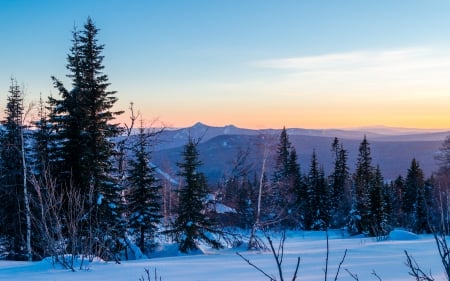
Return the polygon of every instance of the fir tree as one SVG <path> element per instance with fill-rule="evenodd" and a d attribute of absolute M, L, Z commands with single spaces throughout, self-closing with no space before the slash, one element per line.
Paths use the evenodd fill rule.
<path fill-rule="evenodd" d="M 157 231 L 160 221 L 162 217 L 161 212 L 161 196 L 159 191 L 162 187 L 155 176 L 155 168 L 150 166 L 150 153 L 148 149 L 150 145 L 149 140 L 150 135 L 147 133 L 141 124 L 137 138 L 137 143 L 132 149 L 134 158 L 130 162 L 130 167 L 127 179 L 128 185 L 128 192 L 126 197 L 128 206 L 127 210 L 129 214 L 128 221 L 128 226 L 138 234 L 138 245 L 142 252 L 145 252 L 146 241 L 150 241 L 150 249 L 155 245 L 154 236 Z"/>
<path fill-rule="evenodd" d="M 402 195 L 402 206 L 403 212 L 405 216 L 404 220 L 405 226 L 410 228 L 414 228 L 415 222 L 415 210 L 418 200 L 421 200 L 419 193 L 424 187 L 424 175 L 422 170 L 419 165 L 418 161 L 414 158 L 411 162 L 410 168 L 408 169 L 407 176 L 405 182 L 405 189 Z"/>
<path fill-rule="evenodd" d="M 330 192 L 327 185 L 324 175 L 323 168 L 319 167 L 315 150 L 314 150 L 312 155 L 310 169 L 309 171 L 307 184 L 308 188 L 309 214 L 310 218 L 305 219 L 308 223 L 305 225 L 306 229 L 312 228 L 318 230 L 324 230 L 329 227 L 330 217 Z"/>
<path fill-rule="evenodd" d="M 2 221 L 0 231 L 6 238 L 8 243 L 7 250 L 11 256 L 24 254 L 26 231 L 26 224 L 23 210 L 25 209 L 24 194 L 23 184 L 25 175 L 24 174 L 22 153 L 23 143 L 23 93 L 16 80 L 12 79 L 7 98 L 7 104 L 5 112 L 6 118 L 2 121 L 3 127 L 3 131 L 1 137 L 1 172 L 0 201 L 1 199 L 0 209 Z"/>
<path fill-rule="evenodd" d="M 297 227 L 301 226 L 303 218 L 305 211 L 305 206 L 306 194 L 304 182 L 303 182 L 300 170 L 300 166 L 298 163 L 298 158 L 297 153 L 295 147 L 292 147 L 290 153 L 288 165 L 288 169 L 290 182 L 293 195 L 289 205 L 289 215 L 288 227 Z"/>
<path fill-rule="evenodd" d="M 369 211 L 371 219 L 370 227 L 369 232 L 371 236 L 384 236 L 388 233 L 389 229 L 388 224 L 387 201 L 385 201 L 384 182 L 379 166 L 377 166 L 373 175 L 372 180 L 370 185 L 369 196 Z"/>
<path fill-rule="evenodd" d="M 117 100 L 114 92 L 106 90 L 109 85 L 107 75 L 103 73 L 103 58 L 102 53 L 104 46 L 97 42 L 98 30 L 89 17 L 82 31 L 73 31 L 73 45 L 68 56 L 68 62 L 67 69 L 71 72 L 67 75 L 72 81 L 72 89 L 68 91 L 61 82 L 53 77 L 55 87 L 59 90 L 62 99 L 49 98 L 53 110 L 50 114 L 50 120 L 56 132 L 55 137 L 58 144 L 53 155 L 59 160 L 57 164 L 58 170 L 56 174 L 61 188 L 76 188 L 83 195 L 84 209 L 79 211 L 88 213 L 89 217 L 86 221 L 86 235 L 106 248 L 108 255 L 102 258 L 113 258 L 111 254 L 117 251 L 115 247 L 117 238 L 123 234 L 124 226 L 120 212 L 120 195 L 121 189 L 113 175 L 112 157 L 115 153 L 112 138 L 119 135 L 120 129 L 118 125 L 112 123 L 117 115 L 123 112 L 110 111 Z M 93 250 L 94 242 L 88 251 Z"/>
<path fill-rule="evenodd" d="M 430 192 L 428 191 L 425 183 L 424 174 L 420 166 L 418 161 L 414 158 L 408 171 L 405 183 L 405 189 L 403 196 L 402 206 L 406 217 L 405 220 L 406 226 L 418 233 L 429 231 L 428 220 L 428 207 Z"/>
<path fill-rule="evenodd" d="M 182 178 L 184 183 L 179 193 L 179 201 L 178 214 L 173 227 L 169 232 L 175 234 L 176 239 L 179 243 L 179 251 L 186 253 L 199 249 L 197 243 L 202 241 L 210 245 L 214 248 L 219 248 L 223 247 L 220 242 L 210 235 L 219 233 L 214 227 L 214 223 L 207 214 L 204 203 L 208 194 L 207 184 L 205 175 L 198 170 L 201 165 L 201 161 L 198 158 L 197 144 L 190 138 L 184 149 L 183 160 L 177 164 L 181 170 L 179 174 Z"/>
<path fill-rule="evenodd" d="M 370 224 L 371 218 L 369 206 L 370 206 L 369 197 L 370 186 L 372 182 L 373 174 L 374 169 L 372 165 L 372 160 L 370 148 L 370 145 L 365 136 L 359 147 L 359 152 L 356 165 L 356 170 L 354 176 L 354 189 L 355 194 L 353 211 L 352 212 L 352 216 L 358 220 L 354 222 L 358 232 L 370 232 Z"/>
<path fill-rule="evenodd" d="M 38 179 L 42 178 L 44 175 L 44 173 L 48 173 L 53 170 L 51 163 L 51 161 L 55 161 L 55 159 L 52 155 L 52 151 L 54 151 L 55 145 L 52 141 L 53 139 L 52 133 L 53 133 L 50 122 L 49 123 L 48 109 L 43 100 L 40 96 L 38 107 L 38 118 L 33 123 L 35 127 L 33 134 L 34 143 L 33 156 L 33 163 L 32 163 L 34 174 Z"/>
<path fill-rule="evenodd" d="M 348 157 L 348 153 L 340 142 L 338 138 L 335 138 L 332 144 L 332 155 L 334 159 L 334 168 L 330 178 L 331 181 L 330 186 L 332 194 L 331 199 L 332 217 L 332 225 L 336 227 L 342 226 L 345 218 L 348 214 L 351 208 L 350 187 L 350 179 L 349 169 L 347 163 Z"/>
<path fill-rule="evenodd" d="M 280 138 L 279 143 L 277 149 L 277 154 L 275 170 L 273 178 L 273 181 L 276 182 L 282 181 L 289 176 L 289 166 L 290 156 L 291 144 L 289 140 L 289 137 L 284 126 L 280 134 Z"/>
<path fill-rule="evenodd" d="M 15 80 L 11 78 L 11 83 L 8 94 L 7 101 L 7 106 L 5 111 L 6 119 L 2 121 L 3 127 L 1 138 L 1 187 L 0 191 L 2 224 L 0 225 L 1 234 L 7 238 L 9 251 L 13 253 L 20 254 L 23 246 L 23 234 L 22 229 L 24 229 L 23 218 L 19 210 L 23 209 L 23 199 L 21 185 L 23 176 L 21 159 L 20 155 L 21 147 L 20 137 L 23 111 L 22 100 L 23 100 L 20 88 Z"/>
<path fill-rule="evenodd" d="M 285 127 L 281 130 L 277 151 L 275 169 L 272 179 L 273 185 L 275 189 L 272 195 L 272 200 L 276 209 L 272 210 L 272 212 L 276 212 L 281 220 L 281 225 L 284 227 L 295 227 L 298 219 L 298 213 L 296 204 L 297 198 L 297 193 L 300 183 L 300 168 L 297 162 L 297 154 L 290 141 Z"/>
<path fill-rule="evenodd" d="M 405 181 L 403 177 L 398 175 L 397 179 L 390 184 L 390 194 L 392 220 L 394 226 L 404 226 L 403 220 L 404 220 L 402 205 L 403 198 L 403 194 L 405 187 Z"/>

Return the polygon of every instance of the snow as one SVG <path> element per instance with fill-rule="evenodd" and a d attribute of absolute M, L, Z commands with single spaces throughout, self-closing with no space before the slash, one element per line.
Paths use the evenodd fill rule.
<path fill-rule="evenodd" d="M 390 232 L 389 237 L 390 240 L 412 240 L 419 239 L 419 236 L 413 233 L 407 231 L 401 230 L 394 230 Z"/>
<path fill-rule="evenodd" d="M 138 281 L 142 276 L 146 276 L 144 269 L 150 269 L 153 278 L 155 267 L 160 278 L 166 281 L 181 280 L 185 281 L 194 280 L 222 281 L 229 280 L 267 280 L 267 278 L 249 265 L 235 253 L 238 252 L 253 263 L 271 275 L 277 277 L 277 271 L 272 254 L 266 251 L 246 251 L 245 243 L 239 248 L 231 248 L 219 250 L 215 250 L 202 246 L 200 255 L 182 255 L 176 249 L 176 245 L 172 244 L 161 245 L 150 259 L 145 259 L 130 261 L 125 261 L 120 264 L 97 261 L 90 264 L 88 270 L 78 270 L 74 272 L 54 267 L 48 259 L 43 261 L 30 263 L 22 262 L 0 261 L 0 280 L 16 281 L 21 280 L 33 281 L 42 280 L 61 280 L 68 281 L 77 280 L 104 281 Z M 329 258 L 328 279 L 333 281 L 338 266 L 346 249 L 348 250 L 346 258 L 343 263 L 338 280 L 348 281 L 353 280 L 345 270 L 346 269 L 358 276 L 359 280 L 378 280 L 372 273 L 373 271 L 385 281 L 394 280 L 414 280 L 408 273 L 410 269 L 406 267 L 404 250 L 414 257 L 425 272 L 431 271 L 435 280 L 446 280 L 434 240 L 433 235 L 417 235 L 401 230 L 395 230 L 390 234 L 389 239 L 378 241 L 374 238 L 349 237 L 340 231 L 329 232 L 330 257 Z M 324 232 L 288 232 L 286 236 L 285 251 L 285 256 L 283 260 L 284 280 L 291 280 L 297 259 L 301 256 L 301 261 L 297 280 L 306 280 L 311 281 L 324 280 L 324 272 L 326 253 L 326 240 Z M 275 233 L 271 235 L 277 248 L 279 235 Z"/>

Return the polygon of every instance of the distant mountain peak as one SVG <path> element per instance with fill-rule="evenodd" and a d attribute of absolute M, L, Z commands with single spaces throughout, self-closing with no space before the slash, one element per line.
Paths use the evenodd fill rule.
<path fill-rule="evenodd" d="M 195 123 L 192 127 L 193 128 L 198 128 L 209 127 L 209 126 L 201 122 L 199 122 Z"/>

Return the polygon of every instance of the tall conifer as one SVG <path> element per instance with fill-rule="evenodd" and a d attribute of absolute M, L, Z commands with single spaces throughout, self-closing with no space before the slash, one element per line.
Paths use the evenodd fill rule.
<path fill-rule="evenodd" d="M 81 32 L 76 29 L 73 33 L 72 47 L 67 59 L 68 78 L 72 79 L 72 89 L 68 90 L 61 81 L 53 77 L 54 85 L 60 91 L 61 99 L 50 98 L 50 103 L 53 109 L 50 115 L 50 119 L 56 131 L 58 146 L 54 156 L 59 160 L 57 175 L 61 188 L 76 188 L 82 195 L 84 206 L 82 212 L 87 212 L 86 227 L 87 235 L 93 242 L 88 251 L 92 251 L 99 240 L 102 247 L 108 248 L 108 254 L 115 251 L 116 239 L 124 233 L 123 224 L 120 212 L 120 194 L 121 190 L 114 176 L 112 157 L 115 153 L 112 138 L 118 136 L 120 132 L 118 124 L 112 123 L 117 115 L 123 112 L 113 112 L 112 108 L 117 100 L 114 91 L 108 91 L 109 84 L 107 75 L 103 73 L 103 57 L 102 53 L 104 46 L 97 41 L 98 30 L 89 17 Z"/>
<path fill-rule="evenodd" d="M 129 215 L 128 220 L 128 225 L 132 231 L 136 234 L 138 243 L 137 244 L 143 253 L 147 245 L 150 249 L 155 245 L 154 237 L 157 231 L 158 225 L 162 217 L 161 212 L 161 196 L 159 192 L 162 187 L 160 183 L 155 176 L 155 169 L 150 166 L 150 153 L 148 150 L 150 146 L 149 140 L 150 134 L 146 133 L 142 123 L 137 136 L 137 142 L 132 149 L 133 157 L 130 162 L 130 167 L 127 179 L 128 184 L 127 197 L 127 211 Z"/>
<path fill-rule="evenodd" d="M 214 248 L 222 248 L 222 244 L 210 235 L 218 232 L 215 228 L 213 220 L 207 215 L 207 211 L 204 204 L 208 194 L 207 184 L 205 175 L 198 170 L 202 163 L 198 157 L 197 145 L 190 137 L 188 143 L 184 146 L 183 160 L 177 164 L 181 170 L 179 173 L 183 181 L 183 185 L 179 192 L 179 200 L 178 215 L 176 219 L 172 230 L 168 231 L 175 235 L 176 239 L 179 243 L 179 251 L 187 253 L 198 249 L 198 243 L 202 241 L 210 245 Z"/>
<path fill-rule="evenodd" d="M 25 207 L 23 186 L 24 176 L 22 152 L 23 123 L 23 92 L 15 79 L 11 79 L 11 83 L 7 98 L 7 105 L 5 111 L 5 118 L 2 122 L 3 130 L 1 137 L 1 174 L 0 197 L 1 202 L 0 207 L 0 216 L 2 220 L 0 231 L 7 239 L 7 248 L 11 256 L 25 254 L 24 249 L 25 248 L 26 226 L 24 212 Z"/>

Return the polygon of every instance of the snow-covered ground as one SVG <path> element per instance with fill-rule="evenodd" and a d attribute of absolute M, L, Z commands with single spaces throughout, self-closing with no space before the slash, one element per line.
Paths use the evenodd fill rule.
<path fill-rule="evenodd" d="M 95 262 L 90 265 L 88 270 L 79 270 L 75 272 L 53 267 L 51 263 L 47 260 L 32 263 L 22 262 L 0 261 L 0 280 L 24 280 L 28 281 L 41 280 L 51 281 L 56 280 L 69 281 L 73 280 L 94 281 L 137 281 L 145 274 L 144 269 L 151 269 L 153 281 L 155 268 L 162 281 L 188 280 L 205 281 L 269 280 L 265 276 L 253 268 L 237 255 L 237 251 L 256 265 L 279 280 L 275 263 L 272 254 L 268 252 L 248 252 L 245 247 L 219 250 L 203 249 L 203 254 L 185 256 L 173 251 L 174 247 L 167 246 L 164 252 L 155 253 L 158 257 L 143 260 L 125 261 L 120 264 L 100 262 Z M 334 280 L 337 268 L 346 249 L 348 249 L 346 259 L 342 265 L 339 280 L 354 280 L 345 269 L 357 275 L 360 280 L 379 280 L 371 273 L 375 271 L 384 281 L 393 280 L 414 280 L 409 276 L 404 250 L 408 251 L 427 273 L 431 271 L 436 280 L 445 280 L 442 267 L 434 239 L 431 235 L 416 235 L 401 231 L 394 231 L 387 240 L 377 242 L 374 238 L 344 237 L 338 232 L 329 232 L 330 253 L 328 275 L 328 280 Z M 297 280 L 324 280 L 324 272 L 326 253 L 326 235 L 322 232 L 288 232 L 285 244 L 285 256 L 283 261 L 284 275 L 284 280 L 292 280 L 292 276 L 298 256 L 302 259 Z M 277 235 L 274 234 L 274 245 L 278 245 Z"/>

